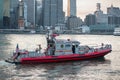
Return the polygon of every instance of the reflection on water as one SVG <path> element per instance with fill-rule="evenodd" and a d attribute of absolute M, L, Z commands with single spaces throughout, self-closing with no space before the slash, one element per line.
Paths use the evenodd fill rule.
<path fill-rule="evenodd" d="M 11 77 L 8 79 L 19 80 L 30 80 L 28 79 L 33 80 L 77 80 L 82 79 L 80 80 L 87 79 L 85 80 L 89 79 L 93 79 L 97 80 L 99 79 L 103 79 L 107 76 L 104 75 L 111 75 L 111 77 L 115 73 L 116 75 L 117 73 L 119 77 L 119 71 L 113 71 L 110 69 L 108 68 L 110 68 L 110 64 L 111 64 L 110 60 L 98 59 L 95 60 L 85 61 L 79 61 L 71 62 L 61 63 L 45 64 L 31 65 L 33 64 L 29 65 L 13 65 L 15 66 L 11 65 L 10 67 L 6 67 L 6 70 L 3 72 L 7 72 L 6 73 L 2 75 L 9 75 L 6 77 Z M 105 78 L 108 79 L 108 78 L 109 77 Z"/>
<path fill-rule="evenodd" d="M 119 80 L 120 78 L 120 51 L 119 47 L 120 45 L 119 40 L 120 42 L 120 37 L 110 36 L 102 35 L 104 36 L 96 35 L 64 35 L 57 37 L 61 39 L 66 38 L 72 39 L 74 37 L 75 40 L 77 40 L 81 41 L 81 44 L 99 44 L 103 42 L 104 43 L 111 43 L 113 47 L 113 51 L 109 54 L 105 56 L 105 58 L 90 60 L 83 61 L 65 62 L 59 63 L 45 64 L 41 64 L 21 65 L 17 65 L 11 64 L 4 62 L 4 59 L 11 54 L 8 52 L 11 52 L 15 47 L 18 42 L 21 48 L 32 49 L 34 50 L 37 44 L 40 44 L 45 45 L 41 47 L 44 48 L 45 48 L 46 42 L 44 37 L 46 36 L 42 35 L 0 35 L 1 39 L 0 38 L 0 43 L 3 43 L 1 44 L 0 45 L 0 80 Z"/>

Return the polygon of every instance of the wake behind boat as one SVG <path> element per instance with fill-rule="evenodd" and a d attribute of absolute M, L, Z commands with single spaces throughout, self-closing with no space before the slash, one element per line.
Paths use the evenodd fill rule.
<path fill-rule="evenodd" d="M 41 52 L 41 45 L 39 45 L 39 49 L 38 47 L 35 51 L 21 50 L 20 51 L 19 46 L 17 43 L 16 50 L 10 58 L 4 61 L 11 63 L 16 63 L 14 64 L 18 63 L 23 64 L 40 63 L 49 63 L 58 62 L 71 61 L 82 60 L 91 59 L 95 58 L 102 57 L 111 52 L 112 50 L 112 48 L 110 44 L 103 44 L 102 42 L 101 46 L 97 47 L 91 47 L 86 45 L 84 46 L 81 45 L 79 41 L 72 40 L 68 39 L 64 40 L 58 39 L 55 37 L 59 35 L 58 34 L 54 34 L 53 31 L 54 30 L 49 30 L 47 34 L 46 41 L 47 39 L 47 47 L 44 52 Z"/>

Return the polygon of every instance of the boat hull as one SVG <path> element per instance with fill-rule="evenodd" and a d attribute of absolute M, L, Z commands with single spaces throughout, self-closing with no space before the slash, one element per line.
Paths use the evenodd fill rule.
<path fill-rule="evenodd" d="M 111 52 L 111 50 L 110 49 L 106 49 L 108 50 L 104 50 L 99 52 L 90 53 L 86 54 L 73 54 L 69 55 L 55 56 L 50 56 L 38 57 L 26 58 L 22 58 L 19 63 L 24 64 L 40 63 L 52 63 L 59 62 L 72 61 L 84 60 L 96 58 L 101 57 L 103 57 L 107 54 Z"/>

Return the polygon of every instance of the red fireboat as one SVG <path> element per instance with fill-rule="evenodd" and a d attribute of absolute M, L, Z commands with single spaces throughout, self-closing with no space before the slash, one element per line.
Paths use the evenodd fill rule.
<path fill-rule="evenodd" d="M 40 47 L 33 51 L 24 50 L 20 50 L 18 44 L 17 45 L 16 50 L 10 58 L 5 60 L 7 62 L 17 64 L 25 64 L 42 63 L 53 63 L 57 62 L 74 61 L 83 60 L 96 58 L 103 57 L 107 54 L 111 52 L 112 50 L 112 46 L 109 44 L 103 44 L 102 42 L 101 46 L 95 47 L 91 47 L 87 45 L 84 46 L 79 43 L 81 42 L 77 41 L 68 39 L 64 40 L 58 39 L 55 37 L 59 35 L 58 34 L 54 34 L 53 31 L 54 30 L 49 30 L 46 38 L 47 42 L 47 47 L 44 52 L 41 52 L 41 45 L 38 46 Z"/>

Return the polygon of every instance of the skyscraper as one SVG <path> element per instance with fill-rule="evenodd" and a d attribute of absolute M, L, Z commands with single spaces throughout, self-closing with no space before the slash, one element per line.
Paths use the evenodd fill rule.
<path fill-rule="evenodd" d="M 45 26 L 55 26 L 55 25 L 60 23 L 64 23 L 64 18 L 63 5 L 63 0 L 43 0 L 43 10 L 42 12 L 43 18 L 42 17 L 43 20 L 42 24 L 45 28 Z"/>
<path fill-rule="evenodd" d="M 68 0 L 68 7 L 67 12 L 67 16 L 76 16 L 76 0 Z"/>
<path fill-rule="evenodd" d="M 35 26 L 35 21 L 36 9 L 36 0 L 23 0 L 27 7 L 27 21 L 33 25 Z"/>
<path fill-rule="evenodd" d="M 10 28 L 17 29 L 18 27 L 18 12 L 19 0 L 10 0 Z"/>

